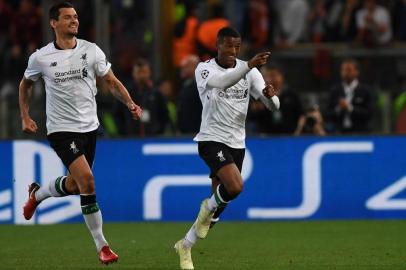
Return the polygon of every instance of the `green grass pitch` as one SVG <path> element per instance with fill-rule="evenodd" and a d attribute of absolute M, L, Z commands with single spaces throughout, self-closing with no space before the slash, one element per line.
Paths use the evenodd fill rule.
<path fill-rule="evenodd" d="M 286 221 L 276 222 L 225 222 L 217 224 L 205 240 L 199 240 L 192 251 L 195 269 L 236 269 L 295 270 L 336 269 L 349 270 L 356 269 L 381 270 L 406 269 L 406 220 L 401 221 L 308 221 L 290 222 Z M 30 226 L 0 225 L 0 269 L 150 269 L 179 269 L 178 258 L 173 248 L 174 243 L 184 236 L 191 223 L 112 223 L 104 225 L 104 231 L 112 248 L 121 256 L 118 263 L 106 266 L 99 264 L 91 237 L 84 224 L 74 224 Z"/>

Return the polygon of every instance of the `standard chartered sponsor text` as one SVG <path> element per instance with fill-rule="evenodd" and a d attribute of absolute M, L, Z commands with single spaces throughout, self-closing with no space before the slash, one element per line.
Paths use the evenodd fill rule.
<path fill-rule="evenodd" d="M 81 71 L 80 67 L 79 69 L 76 69 L 63 72 L 55 72 L 55 77 L 54 82 L 57 83 L 65 82 L 77 79 L 82 79 Z M 74 76 L 69 76 L 71 75 L 76 75 Z"/>

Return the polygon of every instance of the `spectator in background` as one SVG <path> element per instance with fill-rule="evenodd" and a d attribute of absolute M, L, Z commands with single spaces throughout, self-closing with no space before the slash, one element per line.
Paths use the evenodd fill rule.
<path fill-rule="evenodd" d="M 271 83 L 278 92 L 280 103 L 280 109 L 277 111 L 269 112 L 266 108 L 256 101 L 251 101 L 249 109 L 249 118 L 254 124 L 254 131 L 257 132 L 267 134 L 292 134 L 295 132 L 299 118 L 303 112 L 301 101 L 296 93 L 288 88 L 285 84 L 285 80 L 284 75 L 280 69 L 275 67 L 265 67 L 260 70 L 266 83 Z"/>
<path fill-rule="evenodd" d="M 308 20 L 309 20 L 310 33 L 310 37 L 311 41 L 315 43 L 319 43 L 323 40 L 324 42 L 324 36 L 326 32 L 326 22 L 328 14 L 327 12 L 328 12 L 326 8 L 326 4 L 324 0 L 315 0 L 315 1 L 310 11 Z"/>
<path fill-rule="evenodd" d="M 357 27 L 358 30 L 357 35 L 357 41 L 361 44 L 365 46 L 370 47 L 378 46 L 388 44 L 392 37 L 391 18 L 389 12 L 385 7 L 377 5 L 375 0 L 364 0 L 364 8 L 358 11 L 356 15 Z"/>
<path fill-rule="evenodd" d="M 310 13 L 309 17 L 310 37 L 313 42 L 325 42 L 354 41 L 357 33 L 356 22 L 355 16 L 359 8 L 360 8 L 358 0 L 348 0 L 344 1 L 340 0 L 315 0 L 315 2 Z"/>
<path fill-rule="evenodd" d="M 369 124 L 374 111 L 374 100 L 372 92 L 369 88 L 359 82 L 359 70 L 358 63 L 353 59 L 345 59 L 341 65 L 341 76 L 342 82 L 331 89 L 329 99 L 327 115 L 328 118 L 335 128 L 335 130 L 341 133 L 364 133 L 370 131 Z"/>
<path fill-rule="evenodd" d="M 0 0 L 0 51 L 4 51 L 3 50 L 6 45 L 6 42 L 9 36 L 9 32 L 10 22 L 12 19 L 12 11 L 10 7 L 6 1 L 4 0 Z"/>
<path fill-rule="evenodd" d="M 224 9 L 226 17 L 234 28 L 241 33 L 245 31 L 245 19 L 246 11 L 250 3 L 250 1 L 244 0 L 225 0 L 223 1 L 224 5 Z"/>
<path fill-rule="evenodd" d="M 207 20 L 202 22 L 199 26 L 197 32 L 197 42 L 199 54 L 200 57 L 203 61 L 215 57 L 217 53 L 216 43 L 218 31 L 224 27 L 229 26 L 229 22 L 224 16 L 224 12 L 222 4 L 216 4 L 211 7 L 211 17 Z"/>
<path fill-rule="evenodd" d="M 357 30 L 356 15 L 358 11 L 360 8 L 360 4 L 358 0 L 346 0 L 341 17 L 341 23 L 340 32 L 341 40 L 349 42 L 350 41 L 354 41 L 356 38 L 357 34 Z"/>
<path fill-rule="evenodd" d="M 19 44 L 14 44 L 9 48 L 7 49 L 4 55 L 4 59 L 1 63 L 1 73 L 3 77 L 3 83 L 0 87 L 0 96 L 17 95 L 18 91 L 19 80 L 21 76 L 24 72 L 27 64 L 26 62 L 27 56 Z"/>
<path fill-rule="evenodd" d="M 180 75 L 183 82 L 179 94 L 179 98 L 177 115 L 178 121 L 178 129 L 180 133 L 185 134 L 198 134 L 200 127 L 202 110 L 202 106 L 196 84 L 194 72 L 200 60 L 197 56 L 193 55 L 186 58 L 182 61 Z"/>
<path fill-rule="evenodd" d="M 165 126 L 164 130 L 166 135 L 175 135 L 176 131 L 177 123 L 177 110 L 176 97 L 173 86 L 172 82 L 168 79 L 163 79 L 159 84 L 159 88 L 158 86 L 159 91 L 164 99 L 165 104 L 167 113 L 167 123 L 166 121 Z"/>
<path fill-rule="evenodd" d="M 278 15 L 278 19 L 275 31 L 275 42 L 276 46 L 283 48 L 289 48 L 295 45 L 297 42 L 305 40 L 306 36 L 306 30 L 307 20 L 309 12 L 309 3 L 305 0 L 276 0 L 271 3 L 273 3 L 273 7 L 275 11 Z"/>
<path fill-rule="evenodd" d="M 115 111 L 115 119 L 120 135 L 133 135 L 142 137 L 149 136 L 160 135 L 164 133 L 166 124 L 168 120 L 168 115 L 165 100 L 161 93 L 153 87 L 153 83 L 151 77 L 151 70 L 149 62 L 143 59 L 138 59 L 133 68 L 133 81 L 128 88 L 131 97 L 143 110 L 143 114 L 140 121 L 135 122 L 128 118 L 124 112 L 117 107 Z"/>
<path fill-rule="evenodd" d="M 324 131 L 323 120 L 322 115 L 317 105 L 315 105 L 310 107 L 310 108 L 306 110 L 306 113 L 301 116 L 300 117 L 298 123 L 297 128 L 295 131 L 295 135 L 312 135 L 325 136 L 326 134 L 325 129 Z"/>
<path fill-rule="evenodd" d="M 14 15 L 10 28 L 12 40 L 12 43 L 19 44 L 30 54 L 36 50 L 41 44 L 42 40 L 41 29 L 42 29 L 41 20 L 41 13 L 40 9 L 36 6 L 34 6 L 31 0 L 21 0 L 17 11 Z"/>
<path fill-rule="evenodd" d="M 174 29 L 173 50 L 173 61 L 175 67 L 180 67 L 181 63 L 184 59 L 190 55 L 195 55 L 197 52 L 196 41 L 197 27 L 199 22 L 197 17 L 195 15 L 195 11 L 194 2 L 185 2 L 183 4 L 186 12 L 185 16 L 178 21 L 175 25 Z"/>
<path fill-rule="evenodd" d="M 266 47 L 269 40 L 268 36 L 270 32 L 269 20 L 269 6 L 267 0 L 250 0 L 249 3 L 248 17 L 249 19 L 249 34 L 251 46 L 253 50 L 257 50 Z"/>

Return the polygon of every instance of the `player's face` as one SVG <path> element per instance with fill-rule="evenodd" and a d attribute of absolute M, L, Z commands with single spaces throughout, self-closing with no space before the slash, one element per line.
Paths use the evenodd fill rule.
<path fill-rule="evenodd" d="M 357 68 L 355 64 L 351 62 L 344 62 L 341 66 L 341 75 L 342 79 L 348 83 L 352 82 L 352 81 L 358 77 L 359 73 Z"/>
<path fill-rule="evenodd" d="M 78 30 L 79 24 L 78 16 L 74 8 L 62 8 L 60 9 L 59 10 L 60 14 L 58 20 L 59 21 L 54 21 L 54 27 L 55 31 L 63 35 L 75 36 L 78 34 Z"/>
<path fill-rule="evenodd" d="M 218 53 L 218 59 L 220 63 L 221 64 L 227 67 L 234 67 L 236 59 L 240 51 L 241 43 L 241 38 L 229 37 L 224 37 L 222 41 L 219 41 L 217 45 Z"/>
<path fill-rule="evenodd" d="M 141 84 L 145 84 L 146 83 L 150 80 L 151 72 L 149 65 L 142 65 L 144 66 L 136 67 L 134 68 L 133 73 L 134 80 Z"/>

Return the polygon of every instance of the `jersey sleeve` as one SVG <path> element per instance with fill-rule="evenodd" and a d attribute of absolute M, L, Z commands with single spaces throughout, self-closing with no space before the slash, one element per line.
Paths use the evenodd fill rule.
<path fill-rule="evenodd" d="M 107 74 L 107 73 L 111 67 L 111 63 L 109 62 L 108 61 L 103 51 L 96 45 L 95 44 L 96 49 L 95 62 L 94 66 L 96 74 L 98 77 L 102 77 Z"/>
<path fill-rule="evenodd" d="M 260 100 L 267 108 L 269 110 L 274 111 L 279 110 L 280 106 L 280 102 L 278 97 L 276 96 L 272 96 L 272 98 L 268 99 L 268 98 L 264 96 L 262 92 L 266 85 L 262 75 L 257 68 L 253 68 L 249 73 L 248 76 L 250 83 L 250 93 L 256 100 Z"/>
<path fill-rule="evenodd" d="M 212 68 L 206 63 L 200 63 L 197 67 L 195 71 L 195 77 L 198 89 L 205 89 L 207 88 L 207 84 L 210 78 L 215 74 L 215 70 Z"/>
<path fill-rule="evenodd" d="M 28 65 L 24 73 L 24 77 L 32 81 L 36 81 L 40 78 L 42 74 L 40 65 L 37 58 L 38 55 L 35 51 L 29 58 Z"/>
<path fill-rule="evenodd" d="M 250 93 L 256 100 L 260 98 L 262 95 L 262 91 L 265 87 L 265 82 L 262 75 L 257 68 L 253 68 L 248 74 L 248 76 L 250 83 Z"/>

